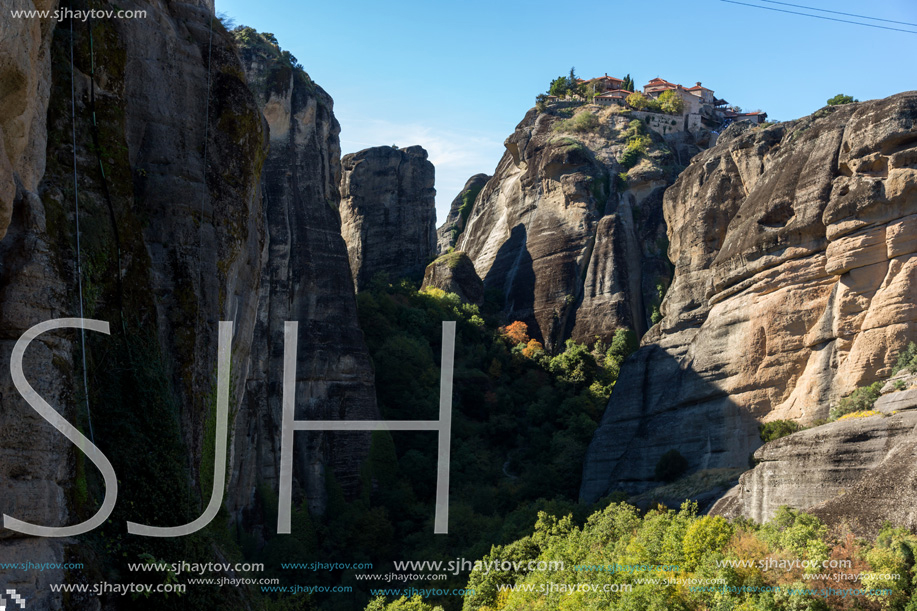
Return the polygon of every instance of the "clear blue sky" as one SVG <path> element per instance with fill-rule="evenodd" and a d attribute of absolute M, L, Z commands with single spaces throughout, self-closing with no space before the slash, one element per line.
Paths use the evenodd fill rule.
<path fill-rule="evenodd" d="M 560 2 L 504 0 L 407 0 L 369 1 L 217 0 L 217 9 L 239 24 L 274 33 L 282 47 L 295 55 L 313 79 L 334 97 L 344 154 L 377 145 L 424 145 L 436 167 L 438 225 L 466 179 L 477 172 L 492 173 L 503 152 L 503 142 L 553 77 L 567 73 L 572 65 L 580 77 L 631 74 L 638 86 L 657 76 L 689 86 L 700 80 L 720 97 L 747 110 L 764 109 L 771 119 L 790 120 L 811 113 L 837 92 L 847 93 L 862 100 L 884 97 L 901 91 L 917 89 L 917 35 L 780 13 L 712 0 L 658 0 L 654 2 L 588 1 L 565 6 Z M 917 0 L 785 0 L 797 4 L 917 24 Z M 798 9 L 754 0 L 742 1 L 789 10 Z"/>

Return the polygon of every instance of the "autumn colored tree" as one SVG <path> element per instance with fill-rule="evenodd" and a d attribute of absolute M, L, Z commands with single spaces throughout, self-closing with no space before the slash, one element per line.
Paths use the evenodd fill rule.
<path fill-rule="evenodd" d="M 515 321 L 502 329 L 502 333 L 511 343 L 515 345 L 524 343 L 528 343 L 530 339 L 528 333 L 528 329 L 527 324 L 521 321 Z"/>
<path fill-rule="evenodd" d="M 522 351 L 523 356 L 528 358 L 532 358 L 538 354 L 544 352 L 544 347 L 541 343 L 534 339 L 530 339 Z"/>

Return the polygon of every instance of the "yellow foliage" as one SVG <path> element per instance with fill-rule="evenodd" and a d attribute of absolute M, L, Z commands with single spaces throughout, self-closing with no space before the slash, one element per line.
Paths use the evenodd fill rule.
<path fill-rule="evenodd" d="M 862 410 L 854 412 L 841 416 L 838 420 L 861 418 L 867 417 L 875 415 L 881 415 L 881 412 L 874 410 Z"/>
<path fill-rule="evenodd" d="M 541 343 L 534 339 L 530 339 L 525 347 L 522 352 L 524 357 L 531 358 L 540 352 L 544 352 L 544 347 Z"/>

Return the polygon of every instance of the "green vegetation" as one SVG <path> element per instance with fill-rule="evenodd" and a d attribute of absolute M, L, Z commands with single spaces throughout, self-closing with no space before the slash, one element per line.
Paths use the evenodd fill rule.
<path fill-rule="evenodd" d="M 730 610 L 747 611 L 762 610 L 825 611 L 829 609 L 908 610 L 916 608 L 914 556 L 917 536 L 886 524 L 873 545 L 844 532 L 829 535 L 827 527 L 816 517 L 782 506 L 770 521 L 762 525 L 746 520 L 731 522 L 716 516 L 698 516 L 696 503 L 685 502 L 678 511 L 661 507 L 642 513 L 627 503 L 612 503 L 590 516 L 580 527 L 572 516 L 559 517 L 541 511 L 532 534 L 505 545 L 494 546 L 482 560 L 518 562 L 525 566 L 530 561 L 563 562 L 563 569 L 542 571 L 473 571 L 466 586 L 476 591 L 464 601 L 463 611 L 559 611 Z M 597 586 L 596 592 L 550 590 L 550 583 Z M 881 596 L 845 595 L 852 588 L 888 589 Z M 822 561 L 850 561 L 850 568 L 823 570 Z M 796 561 L 800 564 L 788 569 L 767 567 L 767 562 Z M 689 588 L 692 579 L 697 583 L 720 583 L 726 588 Z M 840 573 L 859 573 L 859 582 L 845 581 Z M 619 570 L 584 570 L 580 567 L 611 567 L 617 565 Z M 426 607 L 411 607 L 412 611 L 431 611 Z M 622 570 L 641 565 L 640 571 Z M 827 595 L 815 594 L 824 587 Z M 899 580 L 885 577 L 897 573 Z M 387 609 L 379 604 L 372 611 Z"/>
<path fill-rule="evenodd" d="M 627 129 L 624 133 L 627 143 L 625 150 L 618 163 L 627 170 L 635 166 L 640 159 L 647 154 L 649 148 L 652 144 L 652 140 L 649 135 L 647 129 L 642 121 L 635 119 L 630 122 Z"/>
<path fill-rule="evenodd" d="M 649 97 L 639 92 L 633 93 L 626 98 L 627 105 L 636 110 L 659 113 L 672 114 L 682 114 L 684 111 L 684 102 L 680 96 L 674 91 L 665 91 L 655 99 Z"/>
<path fill-rule="evenodd" d="M 660 111 L 667 114 L 672 114 L 679 115 L 683 113 L 685 105 L 683 99 L 674 91 L 668 90 L 670 91 L 664 91 L 655 101 L 658 103 Z"/>
<path fill-rule="evenodd" d="M 760 438 L 765 443 L 781 438 L 799 431 L 803 428 L 800 424 L 793 421 L 783 420 L 775 420 L 770 422 L 765 423 L 760 426 Z"/>
<path fill-rule="evenodd" d="M 661 312 L 661 306 L 668 288 L 666 281 L 658 279 L 655 288 L 655 292 L 649 302 L 649 316 L 651 324 L 656 325 L 662 320 L 663 316 Z M 638 207 L 635 211 L 636 212 L 640 211 Z"/>
<path fill-rule="evenodd" d="M 841 400 L 835 408 L 831 409 L 829 417 L 829 421 L 836 420 L 844 416 L 849 414 L 871 410 L 875 402 L 881 394 L 881 389 L 884 385 L 884 381 L 878 381 L 867 386 L 858 388 L 852 393 Z"/>
<path fill-rule="evenodd" d="M 671 449 L 661 456 L 655 467 L 654 474 L 656 481 L 671 482 L 677 479 L 687 470 L 688 466 L 687 460 L 684 457 L 677 449 Z"/>
<path fill-rule="evenodd" d="M 561 132 L 569 132 L 580 133 L 594 131 L 599 125 L 598 118 L 592 113 L 587 111 L 583 111 L 569 119 L 558 121 L 553 127 L 554 131 Z"/>
<path fill-rule="evenodd" d="M 625 99 L 627 105 L 636 110 L 646 110 L 651 101 L 650 98 L 639 92 L 634 92 Z"/>
<path fill-rule="evenodd" d="M 846 104 L 860 102 L 851 96 L 843 94 L 838 94 L 833 97 L 827 100 L 827 104 L 831 106 L 842 105 Z"/>
<path fill-rule="evenodd" d="M 635 84 L 629 73 L 624 77 L 621 87 L 623 90 L 632 92 L 635 91 Z"/>
<path fill-rule="evenodd" d="M 576 94 L 586 96 L 586 88 L 582 83 L 577 84 L 578 78 L 575 73 L 575 67 L 571 67 L 569 75 L 564 76 L 560 76 L 552 80 L 548 89 L 548 94 L 560 97 L 568 96 Z"/>
<path fill-rule="evenodd" d="M 417 594 L 409 599 L 403 596 L 387 604 L 383 597 L 377 597 L 367 606 L 365 611 L 443 611 L 442 607 L 438 605 L 435 606 L 425 603 L 420 595 Z"/>
<path fill-rule="evenodd" d="M 433 263 L 444 263 L 451 269 L 455 269 L 462 259 L 463 253 L 460 251 L 450 250 L 450 251 L 438 257 Z"/>
<path fill-rule="evenodd" d="M 536 103 L 535 107 L 537 112 L 544 112 L 546 109 L 548 95 L 543 93 L 536 96 Z"/>
<path fill-rule="evenodd" d="M 896 364 L 892 371 L 892 375 L 894 375 L 905 369 L 912 373 L 917 373 L 917 344 L 910 342 L 904 351 L 899 354 Z"/>
<path fill-rule="evenodd" d="M 514 321 L 500 328 L 495 310 L 462 303 L 456 295 L 437 290 L 419 292 L 408 282 L 393 285 L 380 280 L 358 295 L 358 313 L 375 370 L 379 408 L 385 420 L 436 419 L 438 412 L 442 320 L 457 320 L 453 409 L 450 536 L 447 540 L 432 534 L 437 438 L 431 434 L 397 431 L 374 437 L 359 498 L 343 503 L 339 485 L 329 484 L 329 508 L 325 517 L 309 525 L 314 544 L 287 551 L 283 562 L 303 562 L 338 557 L 373 562 L 375 572 L 387 573 L 392 559 L 450 560 L 458 557 L 479 558 L 495 544 L 506 544 L 529 533 L 539 509 L 584 517 L 594 508 L 577 503 L 584 455 L 624 360 L 638 345 L 632 330 L 618 329 L 609 346 L 596 339 L 590 346 L 568 341 L 558 354 L 550 354 L 524 321 Z M 427 609 L 416 605 L 450 604 L 446 600 L 400 601 L 391 609 Z M 258 553 L 257 558 L 278 557 L 285 537 L 269 537 L 269 550 Z M 433 587 L 463 587 L 466 574 L 426 584 Z M 368 589 L 379 584 L 353 582 L 354 591 L 368 600 Z M 262 510 L 269 516 L 276 501 L 265 495 Z"/>
<path fill-rule="evenodd" d="M 463 224 L 466 223 L 471 212 L 476 198 L 482 189 L 484 185 L 475 185 L 461 193 L 461 199 L 462 203 L 459 209 L 459 214 Z"/>

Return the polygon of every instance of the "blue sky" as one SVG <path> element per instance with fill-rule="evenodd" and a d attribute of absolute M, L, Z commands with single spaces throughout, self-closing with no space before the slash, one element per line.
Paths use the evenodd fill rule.
<path fill-rule="evenodd" d="M 336 1 L 248 0 L 217 0 L 217 9 L 238 23 L 275 34 L 281 46 L 295 55 L 313 79 L 332 95 L 341 129 L 343 154 L 378 145 L 424 145 L 436 167 L 438 225 L 467 178 L 478 172 L 492 173 L 503 152 L 503 142 L 553 77 L 567 73 L 572 65 L 580 77 L 631 74 L 638 86 L 657 76 L 689 86 L 700 80 L 720 97 L 747 110 L 764 109 L 771 119 L 790 120 L 811 113 L 836 93 L 845 92 L 863 101 L 917 88 L 917 35 L 804 17 L 711 0 L 658 0 L 654 2 L 584 1 L 565 7 L 561 2 L 503 0 L 448 2 L 441 0 Z M 797 4 L 917 24 L 917 0 L 785 0 Z M 758 0 L 741 0 L 752 4 L 799 10 Z M 876 24 L 903 28 L 907 26 L 871 21 Z"/>

